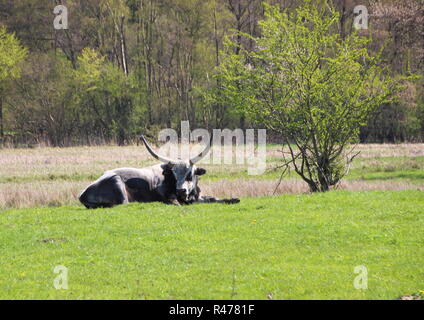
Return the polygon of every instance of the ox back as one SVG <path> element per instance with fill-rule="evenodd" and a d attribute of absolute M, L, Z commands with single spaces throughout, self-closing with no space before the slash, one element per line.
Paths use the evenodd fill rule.
<path fill-rule="evenodd" d="M 150 167 L 141 169 L 127 168 L 121 168 L 105 172 L 100 178 L 85 189 L 78 198 L 87 208 L 94 208 L 109 207 L 130 202 L 154 202 L 158 201 L 165 202 L 173 196 L 176 192 L 176 181 L 173 174 L 166 164 L 161 164 Z"/>

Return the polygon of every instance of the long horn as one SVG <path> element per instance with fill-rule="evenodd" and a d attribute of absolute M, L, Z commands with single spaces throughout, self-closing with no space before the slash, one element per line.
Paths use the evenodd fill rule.
<path fill-rule="evenodd" d="M 200 154 L 195 157 L 191 159 L 190 160 L 190 164 L 193 165 L 195 164 L 205 157 L 210 150 L 212 146 L 213 139 L 213 135 L 211 135 L 210 141 L 206 147 Z"/>
<path fill-rule="evenodd" d="M 147 142 L 143 135 L 141 135 L 140 139 L 143 141 L 148 151 L 153 157 L 162 162 L 166 164 L 175 164 L 175 161 L 172 160 L 168 158 L 158 155 L 150 146 Z"/>

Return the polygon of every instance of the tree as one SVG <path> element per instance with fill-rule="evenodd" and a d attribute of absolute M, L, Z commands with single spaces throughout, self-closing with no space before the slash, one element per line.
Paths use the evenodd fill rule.
<path fill-rule="evenodd" d="M 369 39 L 353 34 L 341 37 L 337 29 L 339 14 L 325 1 L 318 2 L 307 0 L 297 9 L 291 13 L 280 11 L 278 7 L 265 5 L 265 19 L 259 23 L 262 30 L 262 36 L 253 38 L 257 48 L 251 52 L 240 46 L 239 54 L 234 54 L 234 46 L 239 45 L 228 40 L 217 75 L 221 81 L 223 94 L 232 106 L 241 110 L 253 121 L 280 135 L 288 148 L 289 159 L 284 165 L 291 165 L 294 169 L 309 186 L 311 191 L 326 191 L 341 180 L 354 156 L 348 149 L 349 144 L 357 140 L 360 128 L 378 107 L 392 98 L 393 93 L 399 89 L 399 82 L 385 74 L 384 68 L 380 66 L 380 55 L 371 56 L 366 47 Z"/>
<path fill-rule="evenodd" d="M 244 51 L 256 51 L 260 49 L 254 39 L 262 34 L 257 21 L 264 19 L 265 10 L 261 2 L 276 5 L 287 12 L 294 12 L 304 0 L 53 0 L 1 0 L 0 5 L 0 21 L 29 53 L 22 66 L 22 76 L 10 82 L 11 77 L 1 83 L 4 88 L 2 117 L 3 131 L 9 142 L 21 146 L 35 143 L 60 146 L 112 142 L 126 143 L 137 138 L 139 129 L 153 134 L 165 126 L 177 129 L 181 120 L 189 120 L 193 126 L 210 128 L 246 128 L 254 125 L 243 112 L 230 106 L 222 89 L 221 80 L 211 78 L 215 68 L 221 64 L 220 52 L 224 47 L 225 36 L 233 41 L 232 52 L 245 55 Z M 392 75 L 423 74 L 423 36 L 424 2 L 420 0 L 366 0 L 361 3 L 367 7 L 370 15 L 369 30 L 360 30 L 362 36 L 372 35 L 372 41 L 368 45 L 370 52 L 377 54 L 384 43 L 385 48 L 381 55 Z M 399 96 L 398 102 L 383 104 L 361 131 L 361 142 L 383 142 L 424 141 L 424 77 L 406 84 L 408 89 Z M 350 0 L 327 0 L 340 14 L 332 29 L 343 41 L 353 30 L 354 8 L 358 1 Z M 81 83 L 85 75 L 80 67 L 97 59 L 81 62 L 84 48 L 91 48 L 102 58 L 101 75 L 97 80 L 97 89 L 87 91 L 89 83 Z M 53 26 L 53 8 L 61 3 L 68 8 L 69 29 L 56 30 Z M 10 58 L 10 46 L 6 46 L 0 54 Z"/>
<path fill-rule="evenodd" d="M 0 146 L 2 145 L 4 138 L 4 130 L 3 107 L 3 98 L 6 83 L 8 80 L 16 78 L 20 76 L 20 63 L 25 59 L 26 55 L 26 49 L 21 46 L 19 41 L 14 34 L 8 33 L 5 27 L 0 26 Z"/>
<path fill-rule="evenodd" d="M 78 126 L 78 106 L 76 102 L 76 91 L 72 75 L 73 71 L 72 62 L 63 54 L 46 54 L 33 52 L 24 62 L 20 78 L 13 81 L 13 87 L 11 84 L 8 96 L 5 102 L 9 107 L 6 114 L 10 142 L 40 143 L 55 146 L 65 146 L 76 140 L 79 133 Z"/>
<path fill-rule="evenodd" d="M 78 67 L 75 73 L 75 79 L 80 96 L 79 104 L 83 107 L 86 107 L 82 111 L 86 116 L 85 122 L 94 123 L 106 140 L 116 139 L 119 145 L 126 143 L 130 135 L 135 135 L 131 131 L 133 127 L 131 116 L 133 112 L 133 78 L 128 76 L 116 66 L 108 61 L 96 51 L 87 47 L 78 58 Z"/>
<path fill-rule="evenodd" d="M 373 41 L 370 45 L 371 50 L 377 50 L 384 42 L 384 50 L 383 55 L 387 65 L 394 73 L 401 74 L 415 73 L 422 76 L 419 80 L 410 81 L 406 84 L 407 88 L 400 97 L 398 102 L 384 105 L 375 116 L 371 118 L 367 126 L 361 128 L 361 141 L 374 142 L 390 142 L 421 141 L 424 137 L 423 105 L 424 89 L 424 30 L 423 26 L 424 20 L 424 2 L 420 0 L 397 1 L 393 0 L 372 0 L 369 7 L 371 26 L 371 32 L 373 36 Z"/>

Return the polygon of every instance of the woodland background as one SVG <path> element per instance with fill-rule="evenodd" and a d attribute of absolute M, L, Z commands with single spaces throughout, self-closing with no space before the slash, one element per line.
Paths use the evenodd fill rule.
<path fill-rule="evenodd" d="M 0 24 L 16 36 L 28 52 L 19 78 L 3 80 L 0 84 L 0 139 L 4 145 L 13 146 L 47 145 L 52 146 L 88 145 L 108 143 L 126 144 L 133 143 L 142 131 L 152 136 L 165 127 L 178 129 L 181 120 L 189 120 L 192 128 L 250 128 L 243 116 L 223 103 L 218 104 L 209 98 L 208 91 L 219 89 L 219 82 L 212 76 L 220 62 L 220 55 L 225 37 L 231 37 L 249 49 L 254 49 L 254 44 L 234 34 L 234 29 L 256 36 L 261 34 L 257 22 L 263 18 L 264 9 L 260 0 L 71 0 L 63 1 L 41 0 L 0 0 Z M 376 53 L 384 46 L 382 53 L 386 66 L 395 77 L 415 74 L 421 77 L 410 80 L 396 103 L 382 105 L 362 129 L 358 141 L 363 142 L 423 142 L 424 135 L 424 0 L 374 1 L 332 0 L 340 15 L 338 31 L 342 38 L 353 31 L 353 8 L 360 4 L 367 6 L 370 15 L 369 29 L 360 31 L 363 36 L 372 35 L 371 50 Z M 54 6 L 64 4 L 69 11 L 69 30 L 54 30 Z M 301 4 L 302 0 L 267 0 L 291 11 Z"/>

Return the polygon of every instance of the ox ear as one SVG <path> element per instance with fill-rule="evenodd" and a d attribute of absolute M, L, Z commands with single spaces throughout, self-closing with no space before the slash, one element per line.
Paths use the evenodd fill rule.
<path fill-rule="evenodd" d="M 163 164 L 162 167 L 165 174 L 172 174 L 172 171 L 173 165 L 168 163 L 169 164 Z"/>
<path fill-rule="evenodd" d="M 195 171 L 195 175 L 200 176 L 204 175 L 206 172 L 206 170 L 202 168 L 197 168 Z"/>

